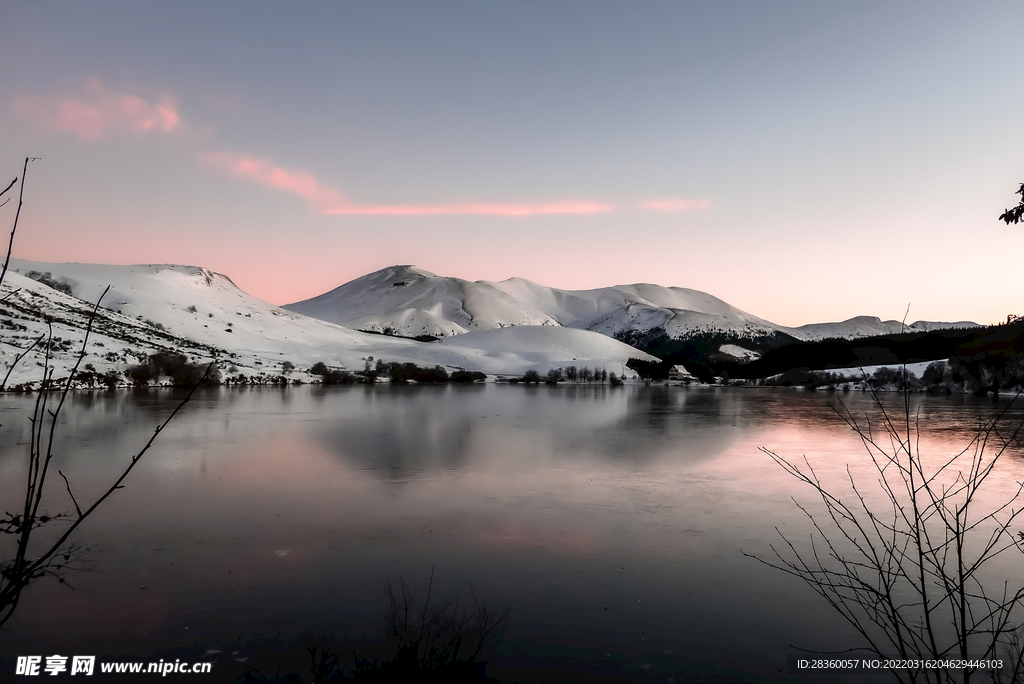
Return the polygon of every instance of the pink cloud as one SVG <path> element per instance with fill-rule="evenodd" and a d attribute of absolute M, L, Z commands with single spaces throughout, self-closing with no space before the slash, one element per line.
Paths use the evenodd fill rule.
<path fill-rule="evenodd" d="M 582 201 L 561 201 L 557 202 L 526 204 L 507 204 L 467 203 L 432 205 L 345 205 L 327 208 L 323 212 L 327 214 L 361 215 L 428 215 L 461 214 L 523 216 L 547 214 L 584 214 L 607 213 L 615 210 L 614 206 L 601 203 Z"/>
<path fill-rule="evenodd" d="M 309 201 L 322 213 L 327 213 L 330 208 L 344 205 L 345 201 L 339 190 L 321 186 L 315 177 L 310 173 L 298 170 L 289 170 L 274 166 L 267 160 L 251 156 L 222 152 L 203 154 L 199 159 L 208 165 L 234 176 L 248 179 L 263 185 L 293 193 Z"/>
<path fill-rule="evenodd" d="M 166 133 L 174 131 L 180 126 L 180 118 L 173 100 L 169 95 L 164 95 L 154 101 L 149 101 L 135 94 L 110 92 L 97 78 L 86 82 L 83 95 L 51 96 L 26 95 L 18 98 L 14 106 L 15 113 L 29 120 L 45 130 L 71 134 L 85 141 L 93 140 L 113 135 L 139 135 L 153 132 Z"/>
<path fill-rule="evenodd" d="M 290 170 L 274 166 L 266 159 L 231 153 L 218 152 L 201 155 L 201 160 L 211 166 L 236 177 L 246 178 L 266 186 L 290 192 L 308 200 L 321 214 L 336 215 L 430 215 L 463 214 L 511 216 L 525 216 L 547 214 L 590 214 L 615 211 L 614 205 L 585 201 L 562 201 L 524 204 L 514 203 L 466 203 L 415 205 L 362 205 L 347 201 L 339 190 L 321 185 L 312 173 L 300 170 Z"/>
<path fill-rule="evenodd" d="M 704 199 L 662 199 L 658 200 L 649 200 L 638 204 L 642 208 L 650 211 L 667 212 L 692 211 L 705 211 L 709 209 L 710 205 L 710 200 Z"/>

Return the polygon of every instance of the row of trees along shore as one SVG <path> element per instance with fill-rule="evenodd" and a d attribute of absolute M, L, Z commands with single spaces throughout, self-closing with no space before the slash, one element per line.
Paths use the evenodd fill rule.
<path fill-rule="evenodd" d="M 331 368 L 322 362 L 315 364 L 308 372 L 320 377 L 323 384 L 341 384 L 372 383 L 381 378 L 387 378 L 393 383 L 403 384 L 412 381 L 420 383 L 471 383 L 485 380 L 487 376 L 483 372 L 459 370 L 449 373 L 443 366 L 422 367 L 412 363 L 387 362 L 381 359 L 375 360 L 372 356 L 367 358 L 362 372 Z M 538 384 L 543 383 L 553 385 L 563 382 L 575 384 L 607 384 L 618 386 L 623 384 L 623 378 L 600 368 L 568 366 L 549 370 L 543 377 L 537 370 L 528 370 L 521 376 L 500 379 L 510 383 Z"/>
<path fill-rule="evenodd" d="M 571 384 L 609 384 L 613 386 L 619 386 L 623 384 L 623 378 L 613 372 L 609 374 L 606 369 L 600 368 L 591 369 L 585 366 L 581 368 L 573 366 L 550 369 L 543 377 L 538 371 L 532 370 L 527 371 L 521 378 L 513 378 L 508 381 L 513 383 L 522 382 L 528 384 L 538 384 L 542 382 L 549 385 L 555 385 L 562 382 L 567 382 Z"/>

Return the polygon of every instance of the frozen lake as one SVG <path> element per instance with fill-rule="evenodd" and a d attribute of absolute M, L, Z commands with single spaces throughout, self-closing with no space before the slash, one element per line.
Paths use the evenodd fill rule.
<path fill-rule="evenodd" d="M 744 557 L 740 551 L 767 555 L 778 528 L 805 537 L 808 525 L 790 498 L 812 503 L 813 497 L 758 449 L 762 445 L 790 458 L 810 457 L 825 480 L 841 483 L 848 461 L 859 480 L 871 482 L 862 445 L 827 405 L 842 398 L 858 415 L 873 410 L 866 395 L 767 389 L 477 385 L 221 389 L 200 392 L 169 426 L 120 490 L 81 528 L 76 541 L 89 546 L 90 570 L 69 577 L 74 592 L 46 578 L 27 589 L 13 618 L 0 633 L 0 665 L 6 672 L 16 654 L 91 653 L 100 657 L 213 659 L 214 681 L 230 681 L 252 663 L 295 657 L 303 667 L 309 657 L 294 642 L 298 633 L 329 630 L 358 642 L 379 632 L 387 577 L 423 585 L 433 569 L 436 588 L 469 597 L 468 582 L 482 602 L 512 607 L 506 639 L 489 655 L 488 674 L 504 681 L 679 681 L 687 676 L 730 681 L 787 681 L 786 658 L 795 648 L 838 650 L 859 644 L 852 630 L 802 583 Z M 136 392 L 76 393 L 65 409 L 55 463 L 68 475 L 81 502 L 109 483 L 181 396 L 169 389 Z M 912 397 L 921 413 L 923 451 L 941 456 L 964 447 L 977 421 L 1006 404 L 969 397 Z M 15 510 L 29 433 L 27 419 L 33 397 L 5 395 L 0 396 L 0 478 L 3 510 Z M 1024 475 L 1024 458 L 1018 445 L 1007 454 L 993 483 L 992 497 L 1005 496 Z M 52 513 L 72 507 L 54 469 L 45 506 Z M 1018 557 L 1004 561 L 1007 573 L 1023 567 Z M 882 399 L 896 410 L 902 399 L 890 394 Z M 796 680 L 828 681 L 819 675 Z"/>

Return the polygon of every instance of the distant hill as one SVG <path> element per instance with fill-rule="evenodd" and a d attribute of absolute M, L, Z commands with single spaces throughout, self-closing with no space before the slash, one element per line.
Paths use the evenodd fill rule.
<path fill-rule="evenodd" d="M 790 334 L 799 339 L 811 341 L 833 338 L 840 339 L 849 339 L 869 337 L 907 332 L 927 332 L 946 329 L 963 329 L 981 327 L 976 323 L 969 321 L 945 322 L 917 321 L 908 325 L 896 320 L 883 321 L 877 317 L 859 316 L 841 322 L 810 324 L 790 329 Z"/>

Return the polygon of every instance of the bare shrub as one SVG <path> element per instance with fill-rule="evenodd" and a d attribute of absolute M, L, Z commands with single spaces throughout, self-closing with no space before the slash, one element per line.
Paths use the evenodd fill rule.
<path fill-rule="evenodd" d="M 357 661 L 355 681 L 432 681 L 459 682 L 486 681 L 483 672 L 484 663 L 478 661 L 479 656 L 488 648 L 500 642 L 508 623 L 509 607 L 491 609 L 477 601 L 471 585 L 472 606 L 460 605 L 459 598 L 448 595 L 440 599 L 433 595 L 433 571 L 424 594 L 420 599 L 417 590 L 400 578 L 397 586 L 389 579 L 385 585 L 388 596 L 388 605 L 384 617 L 384 630 L 392 646 L 393 654 L 380 662 Z"/>
<path fill-rule="evenodd" d="M 778 531 L 783 544 L 771 546 L 775 558 L 744 554 L 801 580 L 825 600 L 862 638 L 862 649 L 878 657 L 927 661 L 1004 659 L 1005 671 L 941 668 L 891 669 L 898 682 L 967 682 L 984 676 L 991 681 L 1020 681 L 1024 663 L 1018 642 L 1018 612 L 1024 596 L 1020 580 L 992 581 L 990 563 L 1003 552 L 1016 551 L 1024 538 L 1013 529 L 1021 512 L 1018 502 L 1024 483 L 1019 483 L 1007 501 L 980 511 L 978 497 L 1000 459 L 1021 430 L 1020 424 L 1006 428 L 1001 424 L 1007 409 L 979 427 L 972 440 L 959 452 L 942 458 L 936 466 L 924 458 L 919 448 L 920 418 L 912 415 L 905 382 L 902 413 L 892 417 L 872 389 L 874 406 L 881 416 L 881 426 L 859 419 L 841 402 L 835 411 L 860 438 L 877 478 L 869 490 L 855 480 L 848 465 L 846 493 L 822 482 L 806 457 L 801 465 L 762 447 L 762 451 L 815 494 L 817 512 L 798 502 L 810 525 L 809 545 Z"/>

